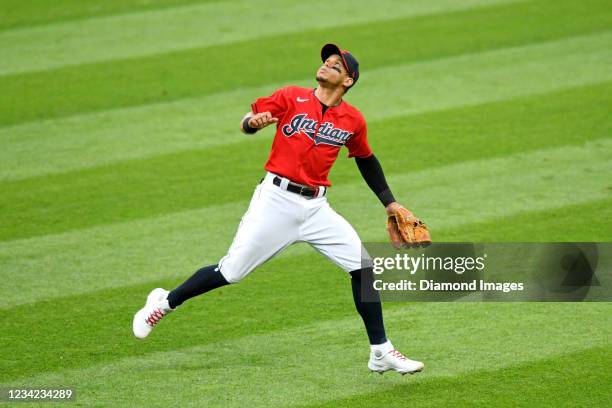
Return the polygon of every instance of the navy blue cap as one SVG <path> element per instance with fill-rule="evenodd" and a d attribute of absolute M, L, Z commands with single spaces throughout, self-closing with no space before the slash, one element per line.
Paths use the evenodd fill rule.
<path fill-rule="evenodd" d="M 348 73 L 347 75 L 353 79 L 353 83 L 351 87 L 356 83 L 359 77 L 359 64 L 355 57 L 347 50 L 341 50 L 337 45 L 330 43 L 323 45 L 321 52 L 321 58 L 324 63 L 330 55 L 336 54 L 340 56 L 343 62 L 343 64 Z"/>

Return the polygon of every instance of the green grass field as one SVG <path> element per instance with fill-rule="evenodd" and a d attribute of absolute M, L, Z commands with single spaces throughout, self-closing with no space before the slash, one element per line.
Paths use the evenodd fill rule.
<path fill-rule="evenodd" d="M 313 86 L 321 44 L 334 40 L 360 59 L 362 78 L 345 99 L 360 108 L 368 121 L 370 143 L 381 162 L 396 197 L 429 224 L 435 241 L 612 241 L 612 3 L 608 0 L 514 0 L 310 1 L 78 0 L 46 1 L 0 0 L 0 199 L 1 353 L 0 386 L 72 386 L 78 394 L 72 406 L 369 407 L 469 406 L 608 407 L 612 397 L 612 303 L 387 303 L 384 307 L 388 335 L 402 352 L 426 363 L 425 371 L 415 376 L 377 375 L 367 372 L 368 341 L 353 305 L 349 281 L 343 272 L 306 245 L 295 245 L 241 282 L 190 301 L 162 322 L 145 342 L 132 338 L 131 319 L 153 287 L 174 288 L 200 266 L 216 262 L 225 254 L 262 172 L 274 134 L 271 128 L 249 137 L 236 130 L 252 99 L 289 84 Z M 386 241 L 385 212 L 343 150 L 332 172 L 329 199 L 333 207 L 353 224 L 364 241 Z"/>

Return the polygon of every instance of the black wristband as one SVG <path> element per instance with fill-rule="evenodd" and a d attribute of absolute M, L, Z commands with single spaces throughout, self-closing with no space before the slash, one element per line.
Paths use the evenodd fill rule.
<path fill-rule="evenodd" d="M 252 134 L 256 133 L 259 129 L 250 127 L 248 123 L 250 121 L 251 117 L 252 116 L 248 116 L 246 117 L 245 117 L 242 123 L 243 130 L 248 134 Z"/>

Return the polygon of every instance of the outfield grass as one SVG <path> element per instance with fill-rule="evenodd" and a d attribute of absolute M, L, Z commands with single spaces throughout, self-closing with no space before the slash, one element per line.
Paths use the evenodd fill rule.
<path fill-rule="evenodd" d="M 224 255 L 262 171 L 274 133 L 271 128 L 249 137 L 237 132 L 238 122 L 254 98 L 287 84 L 313 86 L 320 44 L 333 39 L 360 58 L 362 79 L 346 97 L 366 114 L 370 140 L 397 198 L 429 223 L 436 241 L 612 241 L 612 11 L 609 1 L 521 1 L 501 0 L 378 2 L 375 8 L 368 2 L 228 1 L 0 1 L 0 261 L 2 312 L 0 385 L 74 386 L 78 392 L 75 406 L 297 406 L 302 407 L 409 406 L 607 406 L 612 398 L 612 308 L 609 303 L 487 303 L 384 304 L 386 324 L 393 343 L 408 355 L 426 362 L 426 371 L 412 377 L 370 375 L 367 370 L 367 342 L 344 273 L 304 244 L 295 245 L 241 282 L 186 303 L 142 343 L 131 336 L 131 319 L 152 287 L 174 287 L 201 265 L 215 262 Z M 367 241 L 385 241 L 384 212 L 343 150 L 331 174 L 330 202 Z"/>

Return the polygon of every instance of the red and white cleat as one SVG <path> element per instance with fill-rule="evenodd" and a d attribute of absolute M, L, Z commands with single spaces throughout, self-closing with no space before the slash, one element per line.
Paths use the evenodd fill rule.
<path fill-rule="evenodd" d="M 145 306 L 134 315 L 133 322 L 133 332 L 136 337 L 140 339 L 146 338 L 152 330 L 155 325 L 166 315 L 170 312 L 174 310 L 169 307 L 167 296 L 170 292 L 160 288 L 155 288 L 148 296 Z"/>
<path fill-rule="evenodd" d="M 370 354 L 370 358 L 368 363 L 368 367 L 371 371 L 380 373 L 381 374 L 390 370 L 395 371 L 403 375 L 408 374 L 413 374 L 422 371 L 425 365 L 421 362 L 409 359 L 397 350 L 392 347 L 389 342 L 389 349 L 384 348 L 386 347 L 373 348 Z"/>

